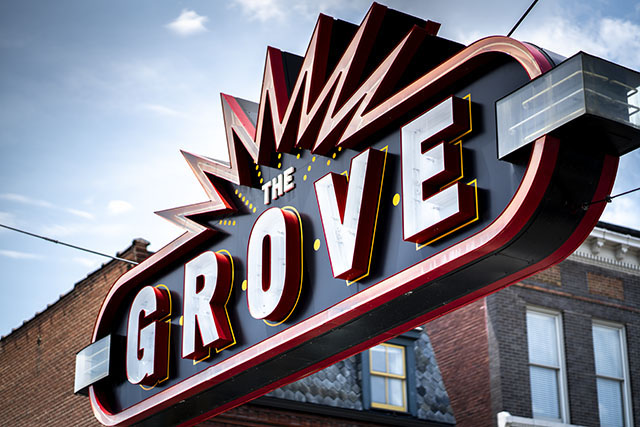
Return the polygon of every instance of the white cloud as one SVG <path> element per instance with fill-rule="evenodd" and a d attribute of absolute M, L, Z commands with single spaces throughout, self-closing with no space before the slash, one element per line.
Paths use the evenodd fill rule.
<path fill-rule="evenodd" d="M 72 208 L 62 208 L 44 200 L 36 199 L 24 195 L 13 193 L 4 193 L 0 195 L 0 199 L 8 200 L 9 201 L 41 207 L 51 209 L 61 210 L 73 215 L 87 219 L 92 219 L 95 217 L 90 213 L 85 211 Z"/>
<path fill-rule="evenodd" d="M 50 226 L 44 226 L 42 229 L 42 234 L 48 237 L 58 238 L 80 233 L 79 232 L 84 228 L 79 226 L 73 225 L 65 225 L 55 224 Z"/>
<path fill-rule="evenodd" d="M 40 255 L 29 253 L 19 251 L 9 250 L 0 250 L 0 256 L 3 256 L 14 259 L 42 259 L 42 256 Z"/>
<path fill-rule="evenodd" d="M 166 25 L 166 27 L 175 33 L 181 36 L 188 36 L 199 33 L 208 31 L 204 24 L 208 21 L 208 17 L 198 15 L 195 11 L 183 9 L 180 15 L 177 19 Z"/>
<path fill-rule="evenodd" d="M 166 84 L 168 80 L 166 74 L 171 72 L 161 60 L 154 63 L 133 60 L 126 62 L 121 62 L 112 64 L 113 73 L 105 77 L 104 85 L 112 85 L 114 79 L 119 86 L 118 90 L 131 90 L 142 86 L 154 89 Z"/>
<path fill-rule="evenodd" d="M 110 214 L 115 215 L 121 214 L 129 211 L 133 209 L 133 206 L 129 203 L 125 201 L 121 200 L 112 200 L 108 203 L 107 208 Z"/>
<path fill-rule="evenodd" d="M 98 261 L 97 257 L 96 259 L 80 257 L 75 257 L 71 259 L 74 263 L 75 263 L 79 264 L 88 268 L 97 267 L 100 265 L 100 261 Z"/>
<path fill-rule="evenodd" d="M 640 49 L 640 26 L 628 20 L 606 17 L 578 24 L 569 17 L 557 16 L 546 21 L 546 25 L 533 27 L 526 27 L 516 35 L 518 39 L 525 40 L 568 57 L 580 51 L 584 51 L 634 69 L 640 68 L 640 57 L 636 54 Z"/>
<path fill-rule="evenodd" d="M 41 234 L 53 238 L 61 238 L 74 235 L 93 236 L 97 236 L 103 238 L 108 238 L 119 235 L 128 231 L 126 226 L 123 224 L 104 224 L 58 224 L 43 226 L 41 229 Z"/>
<path fill-rule="evenodd" d="M 54 205 L 46 201 L 32 198 L 20 194 L 10 193 L 4 193 L 0 194 L 0 198 L 9 201 L 15 202 L 37 206 L 49 208 L 54 208 Z"/>
<path fill-rule="evenodd" d="M 16 225 L 15 216 L 12 214 L 8 212 L 0 211 L 0 223 L 8 226 L 15 227 Z M 0 232 L 7 229 L 0 228 Z"/>
<path fill-rule="evenodd" d="M 333 16 L 337 17 L 349 12 L 358 11 L 360 12 L 367 11 L 371 5 L 371 1 L 367 0 L 352 0 L 347 2 L 343 0 L 309 0 L 296 2 L 293 6 L 293 10 L 303 16 L 309 19 L 315 20 L 321 12 Z M 393 5 L 389 5 L 389 7 L 396 8 L 397 6 Z M 403 7 L 398 7 L 398 10 L 403 10 Z M 359 22 L 353 22 L 359 24 Z"/>
<path fill-rule="evenodd" d="M 637 21 L 614 16 L 615 8 L 608 10 L 598 7 L 591 2 L 552 2 L 545 4 L 539 4 L 517 29 L 513 37 L 519 40 L 528 41 L 567 57 L 581 51 L 595 55 L 634 69 L 640 69 L 640 57 L 637 53 L 640 48 L 640 25 Z M 495 21 L 483 22 L 476 25 L 462 26 L 454 33 L 457 39 L 466 44 L 496 33 L 496 28 L 503 28 L 505 32 L 511 27 L 500 22 L 499 17 L 504 16 L 497 13 Z"/>
<path fill-rule="evenodd" d="M 289 2 L 282 0 L 234 0 L 232 4 L 240 7 L 243 13 L 248 19 L 262 22 L 266 22 L 272 20 L 283 21 L 293 12 L 307 19 L 316 20 L 319 13 L 326 13 L 338 16 L 345 10 L 366 10 L 371 3 L 367 0 L 354 0 L 347 2 L 340 0 L 310 0 L 293 2 Z"/>
<path fill-rule="evenodd" d="M 154 113 L 161 116 L 178 117 L 185 117 L 185 115 L 181 112 L 166 106 L 158 104 L 142 104 L 142 108 L 146 110 Z"/>
<path fill-rule="evenodd" d="M 622 64 L 636 69 L 640 68 L 640 60 L 638 57 L 638 51 L 640 51 L 640 26 L 630 21 L 618 19 L 604 18 L 600 24 L 600 34 L 603 44 L 608 47 L 606 54 L 618 60 Z"/>
<path fill-rule="evenodd" d="M 284 6 L 281 1 L 275 0 L 234 0 L 234 3 L 240 6 L 244 14 L 251 20 L 258 20 L 262 22 L 268 21 L 272 19 L 281 20 L 285 18 L 286 14 Z"/>
<path fill-rule="evenodd" d="M 89 219 L 93 219 L 94 217 L 91 213 L 84 211 L 76 209 L 70 208 L 66 208 L 65 211 L 72 214 L 73 215 L 84 218 Z"/>
<path fill-rule="evenodd" d="M 640 202 L 640 191 L 626 193 L 638 187 L 638 182 L 640 182 L 640 171 L 638 167 L 640 163 L 640 151 L 636 150 L 621 157 L 614 187 L 611 193 L 614 196 L 625 194 L 614 198 L 611 203 L 607 204 L 601 220 L 608 222 L 640 230 Z"/>
<path fill-rule="evenodd" d="M 624 226 L 629 228 L 640 229 L 640 216 L 636 213 L 640 211 L 640 204 L 638 199 L 630 196 L 625 196 L 614 199 L 611 204 L 608 204 L 601 218 L 603 221 Z"/>

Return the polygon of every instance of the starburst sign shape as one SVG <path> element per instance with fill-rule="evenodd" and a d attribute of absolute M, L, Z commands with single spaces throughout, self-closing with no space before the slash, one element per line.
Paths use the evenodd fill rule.
<path fill-rule="evenodd" d="M 610 191 L 615 175 L 618 159 L 601 152 L 562 149 L 562 140 L 547 134 L 531 143 L 528 163 L 520 165 L 497 159 L 493 109 L 497 98 L 551 69 L 551 64 L 539 49 L 506 37 L 489 37 L 467 46 L 436 37 L 440 25 L 373 4 L 360 26 L 320 15 L 305 55 L 301 57 L 268 47 L 259 104 L 225 94 L 221 96 L 229 163 L 190 153 L 182 153 L 208 196 L 208 201 L 157 212 L 163 217 L 185 228 L 187 232 L 120 278 L 110 290 L 100 310 L 93 335 L 93 342 L 114 332 L 124 321 L 122 305 L 151 282 L 161 283 L 178 295 L 184 295 L 184 277 L 173 273 L 200 252 L 221 252 L 238 261 L 238 280 L 248 299 L 237 291 L 228 309 L 236 314 L 238 325 L 257 334 L 196 365 L 188 358 L 173 358 L 188 376 L 171 378 L 141 397 L 138 387 L 128 382 L 94 384 L 89 391 L 95 416 L 105 424 L 166 421 L 166 414 L 192 425 L 336 362 L 540 271 L 569 255 L 591 231 L 604 207 L 593 203 L 587 211 L 573 210 L 567 200 L 600 200 Z M 482 185 L 466 188 L 478 207 L 478 191 L 484 201 L 469 227 L 425 247 L 420 240 L 430 238 L 418 228 L 403 236 L 403 170 L 425 170 L 408 161 L 420 158 L 424 140 L 410 141 L 411 122 L 422 127 L 418 118 L 445 109 L 468 120 L 452 120 L 463 134 L 471 165 L 463 175 L 462 146 L 435 128 L 428 138 L 442 138 L 443 156 L 458 166 L 441 179 L 466 178 L 444 189 L 434 184 L 432 191 L 469 186 L 468 178 Z M 247 266 L 259 264 L 242 255 L 256 222 L 248 214 L 261 214 L 280 194 L 268 189 L 276 179 L 284 192 L 296 183 L 302 187 L 274 204 L 283 211 L 295 207 L 300 238 L 292 244 L 301 254 L 293 263 L 298 285 L 307 289 L 300 305 L 295 300 L 288 323 L 255 328 L 257 317 L 249 312 L 249 291 L 260 287 L 258 279 L 239 281 L 250 276 Z M 322 241 L 322 206 L 336 207 L 334 219 L 349 210 L 343 196 L 350 192 L 344 172 L 351 176 L 349 184 L 358 182 L 353 163 L 360 155 L 378 161 L 368 182 L 380 183 L 377 191 L 358 190 L 376 196 L 363 214 L 371 217 L 385 183 L 386 209 L 383 218 L 391 239 L 379 232 L 377 271 L 369 275 L 367 262 L 352 271 L 339 265 L 334 271 L 326 235 Z M 104 396 L 112 386 L 123 398 L 114 414 Z M 372 246 L 350 250 L 372 260 Z M 333 186 L 334 199 L 318 200 L 318 192 L 327 194 Z M 237 225 L 237 231 L 231 240 L 223 233 Z M 302 287 L 287 294 L 299 299 Z M 472 106 L 478 113 L 472 129 Z M 361 266 L 368 276 L 355 277 Z M 304 270 L 303 256 L 310 268 Z M 366 224 L 378 223 L 377 216 Z"/>
<path fill-rule="evenodd" d="M 182 151 L 183 155 L 209 198 L 208 201 L 156 212 L 160 216 L 194 233 L 211 227 L 207 220 L 224 217 L 239 211 L 229 193 L 228 183 L 238 186 L 259 186 L 259 180 L 251 178 L 252 166 L 262 165 L 274 168 L 278 162 L 275 154 L 297 155 L 304 149 L 316 154 L 325 155 L 335 148 L 351 148 L 423 100 L 424 96 L 387 106 L 382 103 L 390 98 L 405 69 L 425 38 L 436 35 L 440 25 L 431 21 L 417 20 L 390 29 L 383 25 L 385 18 L 398 13 L 374 2 L 360 27 L 320 15 L 305 56 L 301 58 L 272 47 L 267 48 L 266 62 L 259 105 L 224 93 L 221 96 L 229 163 Z M 391 35 L 399 41 L 386 58 L 382 58 L 376 68 L 367 77 L 365 65 L 370 58 L 376 37 Z M 340 48 L 338 40 L 351 39 L 339 60 L 331 60 Z M 290 74 L 296 70 L 298 75 L 294 81 Z"/>

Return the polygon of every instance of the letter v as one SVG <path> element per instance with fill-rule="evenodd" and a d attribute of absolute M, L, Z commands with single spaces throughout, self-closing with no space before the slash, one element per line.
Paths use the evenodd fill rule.
<path fill-rule="evenodd" d="M 348 177 L 331 172 L 315 182 L 315 192 L 334 278 L 352 280 L 362 276 L 368 272 L 372 249 L 377 209 L 379 204 L 386 153 L 375 149 L 368 149 L 352 159 Z"/>

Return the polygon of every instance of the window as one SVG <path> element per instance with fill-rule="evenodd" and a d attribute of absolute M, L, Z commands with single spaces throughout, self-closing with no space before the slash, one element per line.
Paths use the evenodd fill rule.
<path fill-rule="evenodd" d="M 594 321 L 592 329 L 599 413 L 601 425 L 612 426 L 631 426 L 631 413 L 628 364 L 626 358 L 626 347 L 624 330 L 623 326 Z"/>
<path fill-rule="evenodd" d="M 363 403 L 365 409 L 376 409 L 399 412 L 403 412 L 417 417 L 416 388 L 416 363 L 414 347 L 416 341 L 420 335 L 420 331 L 412 330 L 366 351 L 361 354 Z"/>
<path fill-rule="evenodd" d="M 565 422 L 569 422 L 567 410 L 567 392 L 564 362 L 563 340 L 560 313 L 542 309 L 528 308 L 526 314 L 532 409 L 533 417 L 550 420 Z"/>
<path fill-rule="evenodd" d="M 402 346 L 384 343 L 376 346 L 369 350 L 371 398 L 371 406 L 384 409 L 390 409 L 400 411 L 407 411 L 407 396 L 405 347 Z"/>

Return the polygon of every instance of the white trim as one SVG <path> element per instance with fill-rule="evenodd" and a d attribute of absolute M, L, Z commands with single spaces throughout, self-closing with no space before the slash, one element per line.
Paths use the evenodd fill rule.
<path fill-rule="evenodd" d="M 522 417 L 512 415 L 508 412 L 504 411 L 497 414 L 498 427 L 581 427 L 581 426 L 544 420 Z"/>
<path fill-rule="evenodd" d="M 551 369 L 558 369 L 558 389 L 560 420 L 561 423 L 570 423 L 568 391 L 568 383 L 566 373 L 566 361 L 564 347 L 563 325 L 562 320 L 562 313 L 556 310 L 535 306 L 526 306 L 526 313 L 531 312 L 548 316 L 553 317 L 556 329 L 556 337 L 558 353 L 558 368 L 548 366 Z M 527 366 L 539 366 L 528 361 Z M 527 323 L 526 328 L 528 338 L 529 328 Z M 527 353 L 528 355 L 528 346 Z"/>
<path fill-rule="evenodd" d="M 634 427 L 633 419 L 631 393 L 630 380 L 630 375 L 628 361 L 628 357 L 626 341 L 626 331 L 624 325 L 609 321 L 597 319 L 592 319 L 592 334 L 593 332 L 593 327 L 597 326 L 616 330 L 618 332 L 619 340 L 619 350 L 621 353 L 622 372 L 623 376 L 622 378 L 612 378 L 602 375 L 598 375 L 596 370 L 596 378 L 614 379 L 623 382 L 623 392 L 622 401 L 623 407 L 624 425 L 628 427 Z M 593 349 L 595 359 L 595 345 Z"/>
<path fill-rule="evenodd" d="M 609 242 L 615 244 L 622 244 L 631 248 L 636 249 L 640 249 L 640 238 L 635 237 L 627 234 L 624 234 L 600 227 L 595 227 L 591 233 L 589 237 L 602 239 L 606 242 Z"/>
<path fill-rule="evenodd" d="M 590 265 L 607 268 L 626 273 L 638 273 L 640 270 L 640 264 L 637 265 L 625 262 L 621 262 L 611 258 L 596 255 L 578 250 L 569 256 L 568 259 Z"/>
<path fill-rule="evenodd" d="M 615 266 L 621 269 L 636 272 L 640 269 L 640 238 L 624 233 L 614 231 L 601 227 L 595 227 L 587 238 L 574 253 L 571 258 L 577 261 L 585 262 L 588 264 L 604 266 L 606 267 Z"/>

